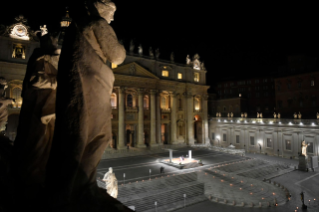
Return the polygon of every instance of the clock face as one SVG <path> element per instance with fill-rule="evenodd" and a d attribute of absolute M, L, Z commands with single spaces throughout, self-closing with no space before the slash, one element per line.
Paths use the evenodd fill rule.
<path fill-rule="evenodd" d="M 20 25 L 18 25 L 14 27 L 13 30 L 13 31 L 17 36 L 22 37 L 27 35 L 27 30 L 24 26 Z"/>

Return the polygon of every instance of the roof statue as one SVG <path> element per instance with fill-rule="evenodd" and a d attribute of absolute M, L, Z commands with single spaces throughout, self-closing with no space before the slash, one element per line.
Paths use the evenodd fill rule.
<path fill-rule="evenodd" d="M 193 69 L 197 70 L 201 70 L 201 63 L 199 59 L 200 59 L 200 56 L 197 54 L 195 54 L 193 60 Z"/>
<path fill-rule="evenodd" d="M 149 47 L 149 55 L 153 60 L 154 56 L 154 53 L 152 47 Z"/>
<path fill-rule="evenodd" d="M 201 65 L 201 70 L 206 70 L 206 68 L 204 62 L 202 62 Z"/>
<path fill-rule="evenodd" d="M 170 58 L 171 62 L 174 62 L 175 60 L 174 52 L 171 52 Z"/>
<path fill-rule="evenodd" d="M 189 55 L 187 55 L 186 59 L 186 63 L 187 65 L 191 65 L 191 63 L 192 63 Z"/>
<path fill-rule="evenodd" d="M 48 30 L 46 26 L 47 25 L 43 25 L 43 26 L 44 27 L 40 26 L 41 34 L 41 36 L 43 36 L 47 34 L 48 34 Z"/>
<path fill-rule="evenodd" d="M 155 51 L 155 58 L 158 59 L 159 59 L 160 53 L 160 51 L 158 47 Z"/>
<path fill-rule="evenodd" d="M 138 54 L 142 56 L 143 54 L 143 48 L 141 44 L 138 46 Z"/>
<path fill-rule="evenodd" d="M 132 40 L 130 41 L 130 45 L 129 49 L 130 53 L 133 53 L 134 52 L 135 44 L 134 46 L 134 41 Z"/>

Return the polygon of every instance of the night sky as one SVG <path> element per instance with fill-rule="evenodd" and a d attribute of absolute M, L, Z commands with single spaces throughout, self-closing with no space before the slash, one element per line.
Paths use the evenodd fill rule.
<path fill-rule="evenodd" d="M 114 0 L 118 9 L 115 15 L 115 21 L 111 24 L 118 36 L 124 43 L 127 50 L 131 39 L 135 39 L 136 47 L 140 42 L 144 48 L 144 54 L 148 54 L 149 45 L 155 49 L 159 47 L 161 51 L 160 58 L 169 60 L 169 55 L 173 50 L 176 62 L 185 63 L 186 54 L 192 55 L 199 53 L 208 70 L 207 81 L 210 86 L 216 81 L 229 77 L 240 77 L 265 75 L 269 72 L 276 70 L 279 65 L 285 64 L 287 55 L 298 55 L 303 54 L 317 57 L 319 48 L 318 42 L 319 36 L 319 25 L 318 8 L 314 5 L 294 5 L 290 4 L 282 5 L 265 3 L 232 5 L 230 2 L 224 5 L 215 3 L 216 1 L 199 0 L 195 1 L 163 0 L 159 1 L 141 0 Z M 38 29 L 39 25 L 47 24 L 49 31 L 58 30 L 60 20 L 64 13 L 67 1 L 58 0 L 54 1 L 23 1 L 11 1 L 1 5 L 0 23 L 8 25 L 16 15 L 22 14 L 27 18 L 30 26 L 34 29 Z"/>

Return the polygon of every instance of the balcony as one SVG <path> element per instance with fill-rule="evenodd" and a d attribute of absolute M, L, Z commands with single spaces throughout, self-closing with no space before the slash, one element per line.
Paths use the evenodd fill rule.
<path fill-rule="evenodd" d="M 161 108 L 161 112 L 164 113 L 170 113 L 171 109 L 170 111 L 170 108 Z"/>
<path fill-rule="evenodd" d="M 134 112 L 134 113 L 138 112 L 138 108 L 136 107 L 127 107 L 125 108 L 126 112 Z"/>

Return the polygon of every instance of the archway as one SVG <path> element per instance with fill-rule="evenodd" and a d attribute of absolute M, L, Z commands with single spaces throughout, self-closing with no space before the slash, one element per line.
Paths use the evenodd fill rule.
<path fill-rule="evenodd" d="M 202 129 L 202 120 L 200 116 L 199 115 L 195 115 L 194 120 L 194 139 L 195 139 L 197 143 L 202 143 L 202 134 L 203 136 Z"/>
<path fill-rule="evenodd" d="M 162 124 L 161 127 L 161 135 L 162 143 L 164 144 L 168 144 L 168 131 L 167 124 Z"/>
<path fill-rule="evenodd" d="M 111 148 L 117 149 L 117 138 L 115 133 L 113 131 L 112 134 L 112 142 L 110 146 L 111 146 Z"/>
<path fill-rule="evenodd" d="M 8 121 L 6 131 L 7 138 L 8 136 L 10 140 L 14 141 L 16 136 L 18 124 L 19 124 L 19 114 L 12 114 L 8 116 Z"/>
<path fill-rule="evenodd" d="M 144 143 L 148 148 L 149 146 L 149 135 L 145 130 L 144 132 Z"/>

